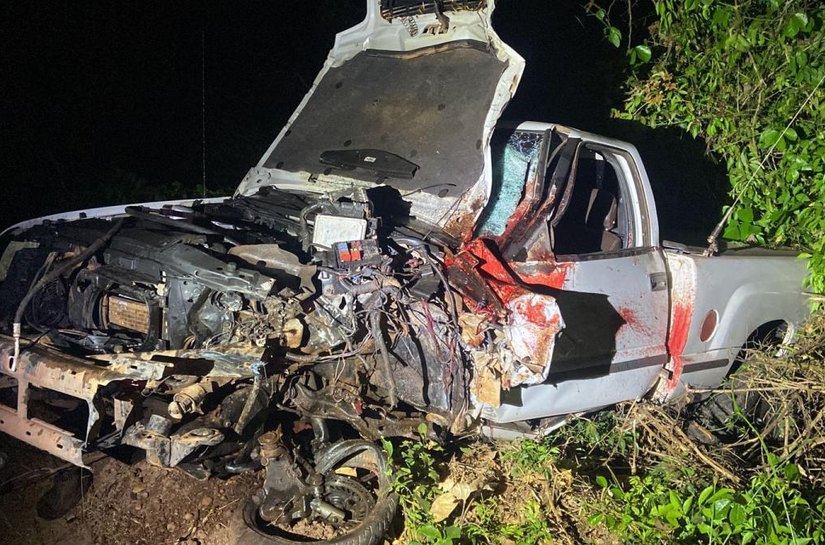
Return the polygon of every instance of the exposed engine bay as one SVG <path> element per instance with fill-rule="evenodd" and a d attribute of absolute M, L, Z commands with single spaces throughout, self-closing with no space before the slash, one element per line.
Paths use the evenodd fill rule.
<path fill-rule="evenodd" d="M 95 451 L 142 453 L 150 464 L 178 468 L 199 479 L 266 468 L 266 483 L 245 509 L 242 532 L 269 532 L 284 520 L 323 519 L 334 526 L 359 514 L 363 524 L 385 525 L 395 510 L 382 452 L 371 442 L 381 437 L 429 435 L 434 438 L 478 432 L 481 422 L 478 406 L 497 402 L 501 390 L 545 378 L 548 365 L 535 360 L 543 351 L 523 342 L 539 328 L 552 339 L 559 327 L 543 320 L 553 308 L 532 306 L 538 295 L 480 270 L 481 261 L 441 229 L 408 216 L 409 205 L 395 188 L 381 186 L 324 194 L 264 188 L 254 195 L 154 207 L 128 206 L 119 214 L 73 220 L 43 221 L 5 233 L 0 256 L 0 327 L 11 335 L 0 335 L 0 428 L 79 466 Z M 371 477 L 370 488 L 335 473 L 344 464 Z"/>
<path fill-rule="evenodd" d="M 450 427 L 465 406 L 466 371 L 460 363 L 460 348 L 447 287 L 435 261 L 444 259 L 436 244 L 423 242 L 413 231 L 397 232 L 391 222 L 376 217 L 366 191 L 359 190 L 334 198 L 320 198 L 268 189 L 258 195 L 219 203 L 157 209 L 129 207 L 125 218 L 110 220 L 93 219 L 36 226 L 12 242 L 6 282 L 2 283 L 2 315 L 6 328 L 33 284 L 102 239 L 101 249 L 44 284 L 24 306 L 23 329 L 45 335 L 42 341 L 77 355 L 104 359 L 134 352 L 195 351 L 232 352 L 233 347 L 244 346 L 244 353 L 260 352 L 261 368 L 287 378 L 294 402 L 312 404 L 315 397 L 334 400 L 334 409 L 317 402 L 314 411 L 336 411 L 352 420 L 366 414 L 383 421 L 382 412 L 403 405 L 428 411 L 442 426 Z M 206 385 L 176 377 L 154 388 L 152 395 L 173 396 L 168 415 L 177 420 L 199 411 Z M 298 370 L 309 367 L 321 386 L 296 380 Z"/>
<path fill-rule="evenodd" d="M 524 281 L 521 274 L 555 271 L 552 259 L 515 273 L 492 238 L 474 238 L 474 227 L 492 188 L 490 141 L 497 120 L 516 88 L 525 63 L 491 29 L 492 2 L 368 2 L 365 23 L 340 33 L 315 84 L 265 155 L 241 182 L 233 198 L 134 206 L 35 220 L 14 226 L 0 237 L 0 430 L 78 466 L 89 467 L 89 454 L 100 450 L 115 456 L 144 455 L 149 464 L 180 469 L 199 479 L 265 469 L 264 483 L 241 509 L 235 542 L 251 545 L 307 542 L 306 525 L 329 524 L 339 545 L 378 543 L 398 507 L 388 470 L 387 452 L 376 444 L 377 438 L 464 435 L 482 430 L 484 409 L 507 406 L 502 393 L 547 381 L 556 336 L 565 327 L 553 294 L 562 284 Z M 516 166 L 514 177 L 525 185 L 532 170 Z M 535 157 L 544 160 L 548 149 L 538 137 Z M 508 203 L 531 191 L 513 190 Z"/>
<path fill-rule="evenodd" d="M 266 188 L 254 196 L 160 208 L 127 207 L 123 216 L 42 223 L 14 235 L 3 254 L 4 281 L 0 286 L 0 315 L 5 330 L 22 330 L 22 344 L 10 361 L 19 366 L 38 349 L 53 349 L 105 368 L 147 373 L 142 380 L 103 382 L 95 398 L 98 414 L 77 432 L 86 449 L 123 443 L 146 450 L 157 465 L 175 466 L 200 447 L 215 447 L 232 437 L 235 452 L 244 450 L 254 420 L 276 408 L 306 419 L 345 421 L 364 437 L 413 435 L 423 421 L 434 434 L 471 432 L 479 423 L 470 400 L 489 400 L 516 383 L 515 376 L 542 375 L 541 367 L 518 358 L 518 333 L 526 328 L 504 308 L 495 292 L 471 275 L 473 269 L 453 254 L 458 242 L 436 228 L 404 215 L 405 204 L 396 190 L 385 186 L 323 195 Z M 167 440 L 181 430 L 196 430 L 204 436 L 182 448 Z M 45 390 L 46 405 L 58 394 Z"/>

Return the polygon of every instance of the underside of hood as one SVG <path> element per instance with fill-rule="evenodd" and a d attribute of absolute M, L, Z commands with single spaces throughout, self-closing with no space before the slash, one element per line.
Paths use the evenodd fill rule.
<path fill-rule="evenodd" d="M 492 131 L 502 111 L 514 93 L 524 67 L 524 60 L 497 37 L 490 24 L 492 0 L 428 2 L 396 0 L 368 0 L 366 19 L 358 25 L 337 35 L 334 47 L 309 92 L 255 168 L 251 170 L 238 189 L 238 194 L 251 194 L 266 185 L 288 186 L 310 184 L 318 191 L 333 191 L 349 185 L 387 185 L 410 197 L 413 215 L 462 236 L 472 225 L 489 197 L 491 174 L 489 144 Z"/>

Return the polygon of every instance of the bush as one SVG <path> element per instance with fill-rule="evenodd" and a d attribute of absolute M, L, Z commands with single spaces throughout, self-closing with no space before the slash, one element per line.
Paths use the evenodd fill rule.
<path fill-rule="evenodd" d="M 723 235 L 730 239 L 772 245 L 789 245 L 809 250 L 812 288 L 819 292 L 825 291 L 825 132 L 825 16 L 825 4 L 811 0 L 749 0 L 725 1 L 703 0 L 653 0 L 654 23 L 648 27 L 649 37 L 643 44 L 627 47 L 633 69 L 627 83 L 627 101 L 617 117 L 635 120 L 651 127 L 679 126 L 693 136 L 703 138 L 710 153 L 726 165 L 735 206 Z M 605 10 L 591 3 L 590 11 L 605 22 L 607 38 L 615 45 L 620 45 L 621 31 L 609 23 Z"/>

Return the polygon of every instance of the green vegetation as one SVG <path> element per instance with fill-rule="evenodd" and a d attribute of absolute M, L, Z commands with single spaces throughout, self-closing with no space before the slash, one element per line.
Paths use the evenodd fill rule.
<path fill-rule="evenodd" d="M 463 445 L 451 452 L 435 442 L 426 438 L 424 426 L 419 440 L 404 440 L 397 447 L 387 441 L 384 445 L 395 462 L 395 490 L 399 493 L 406 526 L 398 542 L 414 545 L 488 544 L 506 542 L 521 545 L 529 545 L 549 542 L 551 531 L 548 520 L 543 511 L 545 506 L 528 483 L 537 478 L 547 484 L 552 477 L 551 472 L 558 449 L 545 443 L 525 441 L 517 448 L 496 451 L 488 445 L 479 443 Z M 508 506 L 513 497 L 499 494 L 510 477 L 515 478 L 518 501 Z"/>
<path fill-rule="evenodd" d="M 404 527 L 397 542 L 425 545 L 491 544 L 526 545 L 546 543 L 735 544 L 825 544 L 825 367 L 822 363 L 825 344 L 825 317 L 808 326 L 795 352 L 780 359 L 763 353 L 752 354 L 731 382 L 738 389 L 713 391 L 708 401 L 664 408 L 648 402 L 624 403 L 611 410 L 577 419 L 539 439 L 497 444 L 479 441 L 445 447 L 427 438 L 424 426 L 419 439 L 386 445 L 397 466 L 395 478 L 403 509 Z M 710 408 L 729 407 L 724 420 Z"/>
<path fill-rule="evenodd" d="M 647 36 L 643 43 L 631 43 L 611 21 L 610 12 L 599 2 L 588 3 L 590 13 L 605 23 L 606 40 L 619 47 L 625 44 L 632 70 L 627 82 L 627 100 L 617 117 L 638 121 L 650 127 L 677 126 L 706 143 L 708 153 L 726 166 L 734 205 L 723 237 L 772 245 L 791 245 L 810 251 L 811 286 L 818 292 L 825 292 L 825 96 L 825 3 L 812 0 L 652 0 L 653 16 L 647 19 L 639 12 L 634 19 L 629 0 L 623 23 L 614 23 L 626 29 L 626 35 Z M 644 11 L 646 5 L 636 5 L 635 11 Z"/>
<path fill-rule="evenodd" d="M 691 544 L 696 543 L 825 543 L 825 497 L 819 497 L 817 505 L 811 505 L 800 489 L 800 476 L 798 468 L 794 464 L 781 462 L 777 456 L 769 455 L 771 462 L 766 470 L 754 475 L 741 491 L 712 482 L 700 490 L 688 479 L 675 478 L 667 471 L 653 471 L 643 476 L 631 476 L 624 487 L 609 483 L 603 476 L 596 480 L 603 490 L 601 511 L 590 517 L 590 523 L 602 523 L 623 542 L 644 543 L 666 542 Z"/>

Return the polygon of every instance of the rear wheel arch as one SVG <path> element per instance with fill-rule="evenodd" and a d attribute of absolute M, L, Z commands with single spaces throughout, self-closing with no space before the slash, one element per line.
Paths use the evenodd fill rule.
<path fill-rule="evenodd" d="M 760 428 L 770 409 L 770 405 L 765 403 L 760 392 L 748 389 L 747 379 L 742 375 L 730 377 L 746 363 L 749 353 L 755 350 L 771 350 L 778 349 L 792 340 L 795 330 L 794 323 L 781 319 L 775 319 L 763 323 L 753 329 L 742 344 L 740 349 L 729 369 L 724 381 L 717 391 L 699 397 L 694 414 L 700 426 L 690 428 L 692 437 L 706 444 L 715 444 L 718 440 L 727 441 L 737 440 L 737 436 L 730 431 L 729 424 L 734 415 L 741 412 L 751 421 L 751 425 Z"/>
<path fill-rule="evenodd" d="M 752 330 L 748 335 L 740 347 L 738 352 L 728 372 L 728 376 L 738 370 L 745 361 L 749 353 L 754 350 L 763 349 L 770 349 L 774 347 L 778 347 L 789 342 L 793 335 L 794 329 L 792 325 L 789 321 L 782 319 L 775 319 L 763 323 Z"/>

